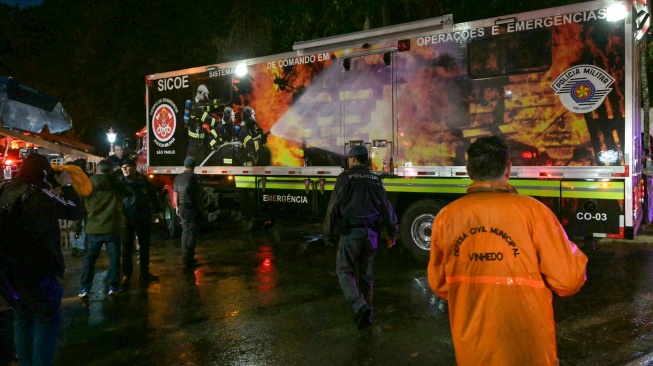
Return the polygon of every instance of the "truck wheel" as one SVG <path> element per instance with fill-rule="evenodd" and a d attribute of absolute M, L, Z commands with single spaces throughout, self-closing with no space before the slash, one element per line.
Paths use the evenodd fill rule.
<path fill-rule="evenodd" d="M 171 199 L 170 195 L 166 195 L 164 199 L 164 226 L 165 234 L 166 238 L 172 238 L 178 235 L 180 231 L 179 222 L 176 213 L 175 209 L 173 208 Z"/>
<path fill-rule="evenodd" d="M 430 255 L 431 232 L 433 220 L 439 211 L 444 207 L 443 203 L 431 200 L 421 200 L 411 205 L 403 214 L 400 221 L 400 236 L 402 243 L 417 260 L 424 262 L 428 262 Z"/>

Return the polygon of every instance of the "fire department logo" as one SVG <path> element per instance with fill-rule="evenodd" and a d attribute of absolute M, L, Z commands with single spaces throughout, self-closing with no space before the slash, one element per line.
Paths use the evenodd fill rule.
<path fill-rule="evenodd" d="M 173 107 L 166 103 L 161 103 L 155 110 L 152 116 L 152 131 L 157 140 L 165 143 L 173 137 L 177 125 L 176 116 Z"/>
<path fill-rule="evenodd" d="M 614 83 L 614 78 L 604 70 L 593 65 L 579 65 L 568 69 L 564 72 L 553 82 L 551 86 L 559 97 L 563 105 L 569 110 L 575 113 L 586 113 L 591 112 L 598 108 L 604 101 L 606 97 L 611 90 L 610 86 Z"/>

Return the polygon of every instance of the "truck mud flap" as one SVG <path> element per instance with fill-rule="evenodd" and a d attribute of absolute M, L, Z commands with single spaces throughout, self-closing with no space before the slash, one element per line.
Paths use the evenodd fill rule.
<path fill-rule="evenodd" d="M 568 235 L 578 237 L 607 236 L 618 237 L 623 234 L 623 220 L 624 214 L 623 199 L 609 199 L 578 197 L 565 197 L 565 193 L 563 188 L 563 197 L 561 200 L 561 207 L 560 220 Z M 620 194 L 623 198 L 623 189 Z"/>

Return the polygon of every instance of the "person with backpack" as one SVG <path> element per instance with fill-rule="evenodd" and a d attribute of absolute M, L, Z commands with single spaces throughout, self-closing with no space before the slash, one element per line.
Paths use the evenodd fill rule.
<path fill-rule="evenodd" d="M 51 365 L 56 349 L 58 328 L 61 322 L 61 305 L 63 291 L 58 279 L 63 278 L 65 267 L 61 246 L 59 220 L 77 220 L 83 216 L 79 198 L 72 186 L 72 177 L 66 170 L 56 175 L 46 156 L 33 152 L 25 158 L 21 171 L 13 181 L 5 184 L 0 189 L 0 207 L 11 207 L 10 215 L 3 215 L 2 229 L 3 237 L 1 269 L 2 275 L 2 292 L 12 307 L 14 314 L 14 341 L 20 365 Z"/>

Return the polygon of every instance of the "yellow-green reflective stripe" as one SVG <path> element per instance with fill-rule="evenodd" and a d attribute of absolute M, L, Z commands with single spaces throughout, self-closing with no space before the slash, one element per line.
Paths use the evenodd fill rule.
<path fill-rule="evenodd" d="M 473 182 L 469 179 L 439 179 L 410 178 L 406 179 L 388 179 L 384 180 L 384 186 L 387 191 L 392 192 L 408 192 L 441 193 L 446 193 L 465 194 L 468 186 Z M 508 181 L 520 194 L 527 195 L 545 197 L 558 197 L 560 193 L 560 181 L 520 180 Z"/>
<path fill-rule="evenodd" d="M 298 189 L 305 190 L 305 178 L 285 178 L 265 177 L 266 179 L 265 187 L 272 189 Z M 235 176 L 236 183 L 236 187 L 241 188 L 256 188 L 256 176 Z M 325 180 L 325 190 L 333 190 L 336 180 L 335 178 Z M 311 178 L 311 188 L 314 183 L 319 189 L 319 182 L 322 178 Z"/>
<path fill-rule="evenodd" d="M 256 188 L 255 182 L 256 178 L 257 177 L 251 176 L 235 176 L 236 187 L 239 188 Z"/>
<path fill-rule="evenodd" d="M 327 191 L 333 191 L 335 187 L 336 181 L 336 179 L 332 179 L 334 180 L 325 180 L 324 190 Z M 318 183 L 319 184 L 319 180 Z M 317 186 L 319 187 L 319 185 Z"/>
<path fill-rule="evenodd" d="M 291 182 L 274 182 L 266 181 L 265 186 L 266 189 L 305 189 L 305 183 L 302 181 L 301 183 Z"/>
<path fill-rule="evenodd" d="M 560 197 L 560 181 L 536 180 L 509 180 L 508 184 L 510 184 L 516 189 L 519 194 L 537 197 Z"/>
<path fill-rule="evenodd" d="M 508 182 L 521 194 L 538 197 L 596 198 L 601 199 L 624 199 L 625 183 L 616 181 L 606 182 L 578 182 L 542 180 L 512 180 Z M 444 193 L 465 194 L 467 187 L 471 183 L 471 179 L 439 179 L 417 178 L 386 178 L 383 183 L 385 188 L 388 192 Z M 280 178 L 266 177 L 266 189 L 305 189 L 305 178 Z M 236 187 L 241 188 L 256 188 L 256 176 L 236 176 Z M 336 178 L 325 179 L 324 191 L 331 191 L 335 188 Z M 311 185 L 319 186 L 320 178 L 311 178 Z"/>
<path fill-rule="evenodd" d="M 565 198 L 583 198 L 610 199 L 619 200 L 624 199 L 625 194 L 624 190 L 626 185 L 623 182 L 612 181 L 608 182 L 562 182 L 561 196 Z"/>
<path fill-rule="evenodd" d="M 412 192 L 435 193 L 452 193 L 465 194 L 468 186 L 471 182 L 471 179 L 434 179 L 412 178 L 401 178 L 397 179 L 387 178 L 382 182 L 387 192 Z"/>

